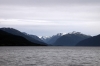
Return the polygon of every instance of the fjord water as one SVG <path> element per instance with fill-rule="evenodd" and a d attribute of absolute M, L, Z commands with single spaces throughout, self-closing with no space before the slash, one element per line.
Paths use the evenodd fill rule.
<path fill-rule="evenodd" d="M 100 47 L 0 47 L 0 66 L 100 66 Z"/>

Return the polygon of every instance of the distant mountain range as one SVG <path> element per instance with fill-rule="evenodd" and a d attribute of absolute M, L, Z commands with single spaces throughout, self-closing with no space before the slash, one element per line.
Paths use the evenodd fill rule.
<path fill-rule="evenodd" d="M 99 43 L 100 45 L 100 35 L 94 36 L 86 35 L 79 32 L 75 32 L 75 31 L 71 33 L 65 33 L 67 34 L 59 33 L 58 34 L 48 37 L 44 37 L 46 36 L 39 37 L 35 35 L 31 35 L 24 32 L 20 32 L 20 31 L 13 28 L 0 28 L 0 45 L 3 46 L 10 46 L 8 45 L 12 46 L 10 45 L 18 46 L 16 45 L 21 46 L 100 46 Z"/>
<path fill-rule="evenodd" d="M 68 33 L 64 34 L 63 33 L 59 33 L 50 37 L 41 37 L 41 39 L 49 45 L 56 46 L 74 46 L 79 42 L 83 40 L 91 37 L 91 36 L 83 34 L 82 33 L 73 31 L 72 33 Z"/>
<path fill-rule="evenodd" d="M 74 46 L 79 42 L 83 40 L 91 37 L 92 36 L 85 35 L 79 32 L 71 32 L 73 33 L 69 33 L 64 35 L 57 39 L 55 43 L 52 45 L 57 46 Z"/>
<path fill-rule="evenodd" d="M 48 37 L 44 37 L 46 36 L 41 37 L 41 41 L 42 40 L 49 45 L 53 45 L 55 41 L 59 38 L 65 34 L 61 33 L 58 33 L 58 34 Z"/>

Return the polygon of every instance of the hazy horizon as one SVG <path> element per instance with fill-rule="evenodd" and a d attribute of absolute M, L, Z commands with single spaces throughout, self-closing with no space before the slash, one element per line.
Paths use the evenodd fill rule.
<path fill-rule="evenodd" d="M 23 32 L 24 32 L 35 35 L 40 36 L 50 36 L 59 33 L 68 33 L 74 31 L 84 33 L 82 34 L 92 35 L 92 36 L 100 34 L 100 16 L 100 0 L 0 0 L 0 28 L 3 27 L 9 27 L 17 29 Z"/>

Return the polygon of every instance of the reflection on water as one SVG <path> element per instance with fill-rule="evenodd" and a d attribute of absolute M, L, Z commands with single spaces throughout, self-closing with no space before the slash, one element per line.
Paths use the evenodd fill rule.
<path fill-rule="evenodd" d="M 0 66 L 100 66 L 100 49 L 99 49 L 100 47 L 0 47 Z"/>

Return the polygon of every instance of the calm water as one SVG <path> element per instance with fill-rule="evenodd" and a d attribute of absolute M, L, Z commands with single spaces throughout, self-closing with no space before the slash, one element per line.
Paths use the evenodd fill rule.
<path fill-rule="evenodd" d="M 0 66 L 100 66 L 100 47 L 0 47 Z"/>

